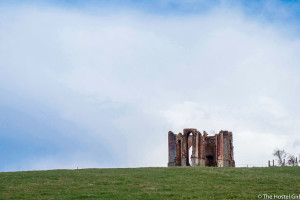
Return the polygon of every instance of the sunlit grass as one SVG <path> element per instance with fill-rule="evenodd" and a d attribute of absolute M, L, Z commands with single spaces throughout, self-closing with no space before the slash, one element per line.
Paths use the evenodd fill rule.
<path fill-rule="evenodd" d="M 237 199 L 257 199 L 259 194 L 279 195 L 288 194 L 300 194 L 300 168 L 296 167 L 247 168 L 225 168 L 203 167 L 177 167 L 173 168 L 134 168 L 112 169 L 90 169 L 68 170 L 33 171 L 23 172 L 10 172 L 0 173 L 0 199 L 135 199 Z"/>

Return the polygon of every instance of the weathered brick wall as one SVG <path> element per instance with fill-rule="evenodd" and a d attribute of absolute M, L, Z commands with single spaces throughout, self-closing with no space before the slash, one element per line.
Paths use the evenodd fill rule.
<path fill-rule="evenodd" d="M 213 136 L 207 136 L 207 132 L 203 131 L 203 136 L 197 129 L 191 128 L 187 129 L 183 129 L 183 134 L 173 134 L 173 132 L 169 131 L 169 159 L 168 166 L 216 166 L 220 167 L 227 166 L 235 166 L 233 154 L 232 132 L 225 131 L 221 131 Z M 189 156 L 189 148 L 192 148 L 192 152 Z M 189 161 L 191 158 L 191 163 Z"/>
<path fill-rule="evenodd" d="M 176 149 L 176 138 L 175 134 L 171 131 L 169 131 L 168 136 L 168 152 L 169 152 L 168 157 L 169 163 L 168 161 L 168 166 L 175 166 Z"/>
<path fill-rule="evenodd" d="M 180 133 L 176 135 L 176 150 L 175 165 L 177 166 L 181 166 L 182 150 L 182 134 Z"/>
<path fill-rule="evenodd" d="M 214 136 L 207 136 L 205 139 L 205 165 L 208 166 L 216 166 L 216 161 L 215 163 L 216 155 L 216 149 L 215 144 L 216 146 L 216 141 Z"/>

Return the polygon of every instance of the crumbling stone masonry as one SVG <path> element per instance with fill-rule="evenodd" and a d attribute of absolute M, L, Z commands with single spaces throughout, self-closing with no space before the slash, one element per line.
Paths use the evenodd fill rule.
<path fill-rule="evenodd" d="M 221 130 L 219 133 L 212 136 L 207 136 L 207 132 L 203 131 L 203 136 L 197 129 L 191 128 L 183 129 L 183 133 L 175 134 L 171 131 L 168 132 L 168 166 L 207 166 L 228 167 L 226 166 L 234 167 L 235 163 L 233 155 L 233 151 L 232 132 L 225 131 Z M 189 157 L 189 149 L 192 148 L 191 154 Z"/>

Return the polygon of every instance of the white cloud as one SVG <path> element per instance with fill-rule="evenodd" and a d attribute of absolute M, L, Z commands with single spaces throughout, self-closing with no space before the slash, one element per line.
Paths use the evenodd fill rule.
<path fill-rule="evenodd" d="M 287 114 L 283 108 L 271 99 L 267 97 L 261 97 L 260 102 L 262 105 L 262 110 L 263 110 L 276 117 L 277 118 L 279 118 L 287 116 Z"/>
<path fill-rule="evenodd" d="M 124 157 L 119 166 L 164 166 L 167 162 L 167 131 L 171 129 L 178 132 L 187 127 L 194 127 L 200 130 L 216 130 L 227 129 L 233 131 L 235 148 L 236 162 L 242 164 L 265 165 L 274 148 L 278 146 L 286 148 L 292 142 L 300 139 L 295 130 L 299 130 L 299 108 L 294 107 L 299 101 L 299 70 L 297 66 L 299 62 L 298 53 L 300 49 L 299 38 L 285 35 L 278 24 L 263 23 L 257 20 L 248 19 L 237 9 L 228 13 L 227 9 L 219 8 L 209 13 L 198 15 L 164 17 L 130 12 L 119 14 L 110 13 L 95 15 L 58 9 L 35 9 L 21 8 L 12 13 L 13 8 L 9 8 L 1 15 L 11 20 L 0 20 L 0 86 L 44 104 L 47 108 L 56 110 L 61 118 L 71 121 L 85 128 L 86 132 L 81 135 L 84 144 L 96 150 L 95 141 L 103 139 L 117 156 L 110 159 L 117 160 Z M 56 164 L 46 164 L 55 168 Z M 96 155 L 98 151 L 88 153 Z M 262 139 L 255 143 L 258 137 Z"/>

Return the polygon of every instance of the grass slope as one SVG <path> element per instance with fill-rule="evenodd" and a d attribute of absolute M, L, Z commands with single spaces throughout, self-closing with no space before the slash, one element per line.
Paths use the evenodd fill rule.
<path fill-rule="evenodd" d="M 0 173 L 0 199 L 131 199 L 135 200 L 140 199 L 202 199 L 206 200 L 211 199 L 258 199 L 259 194 L 279 195 L 290 194 L 300 194 L 300 167 L 294 167 L 249 168 L 224 168 L 202 167 L 177 167 L 173 168 L 135 168 L 113 169 L 90 169 L 68 170 L 33 171 L 17 172 L 6 172 Z"/>

